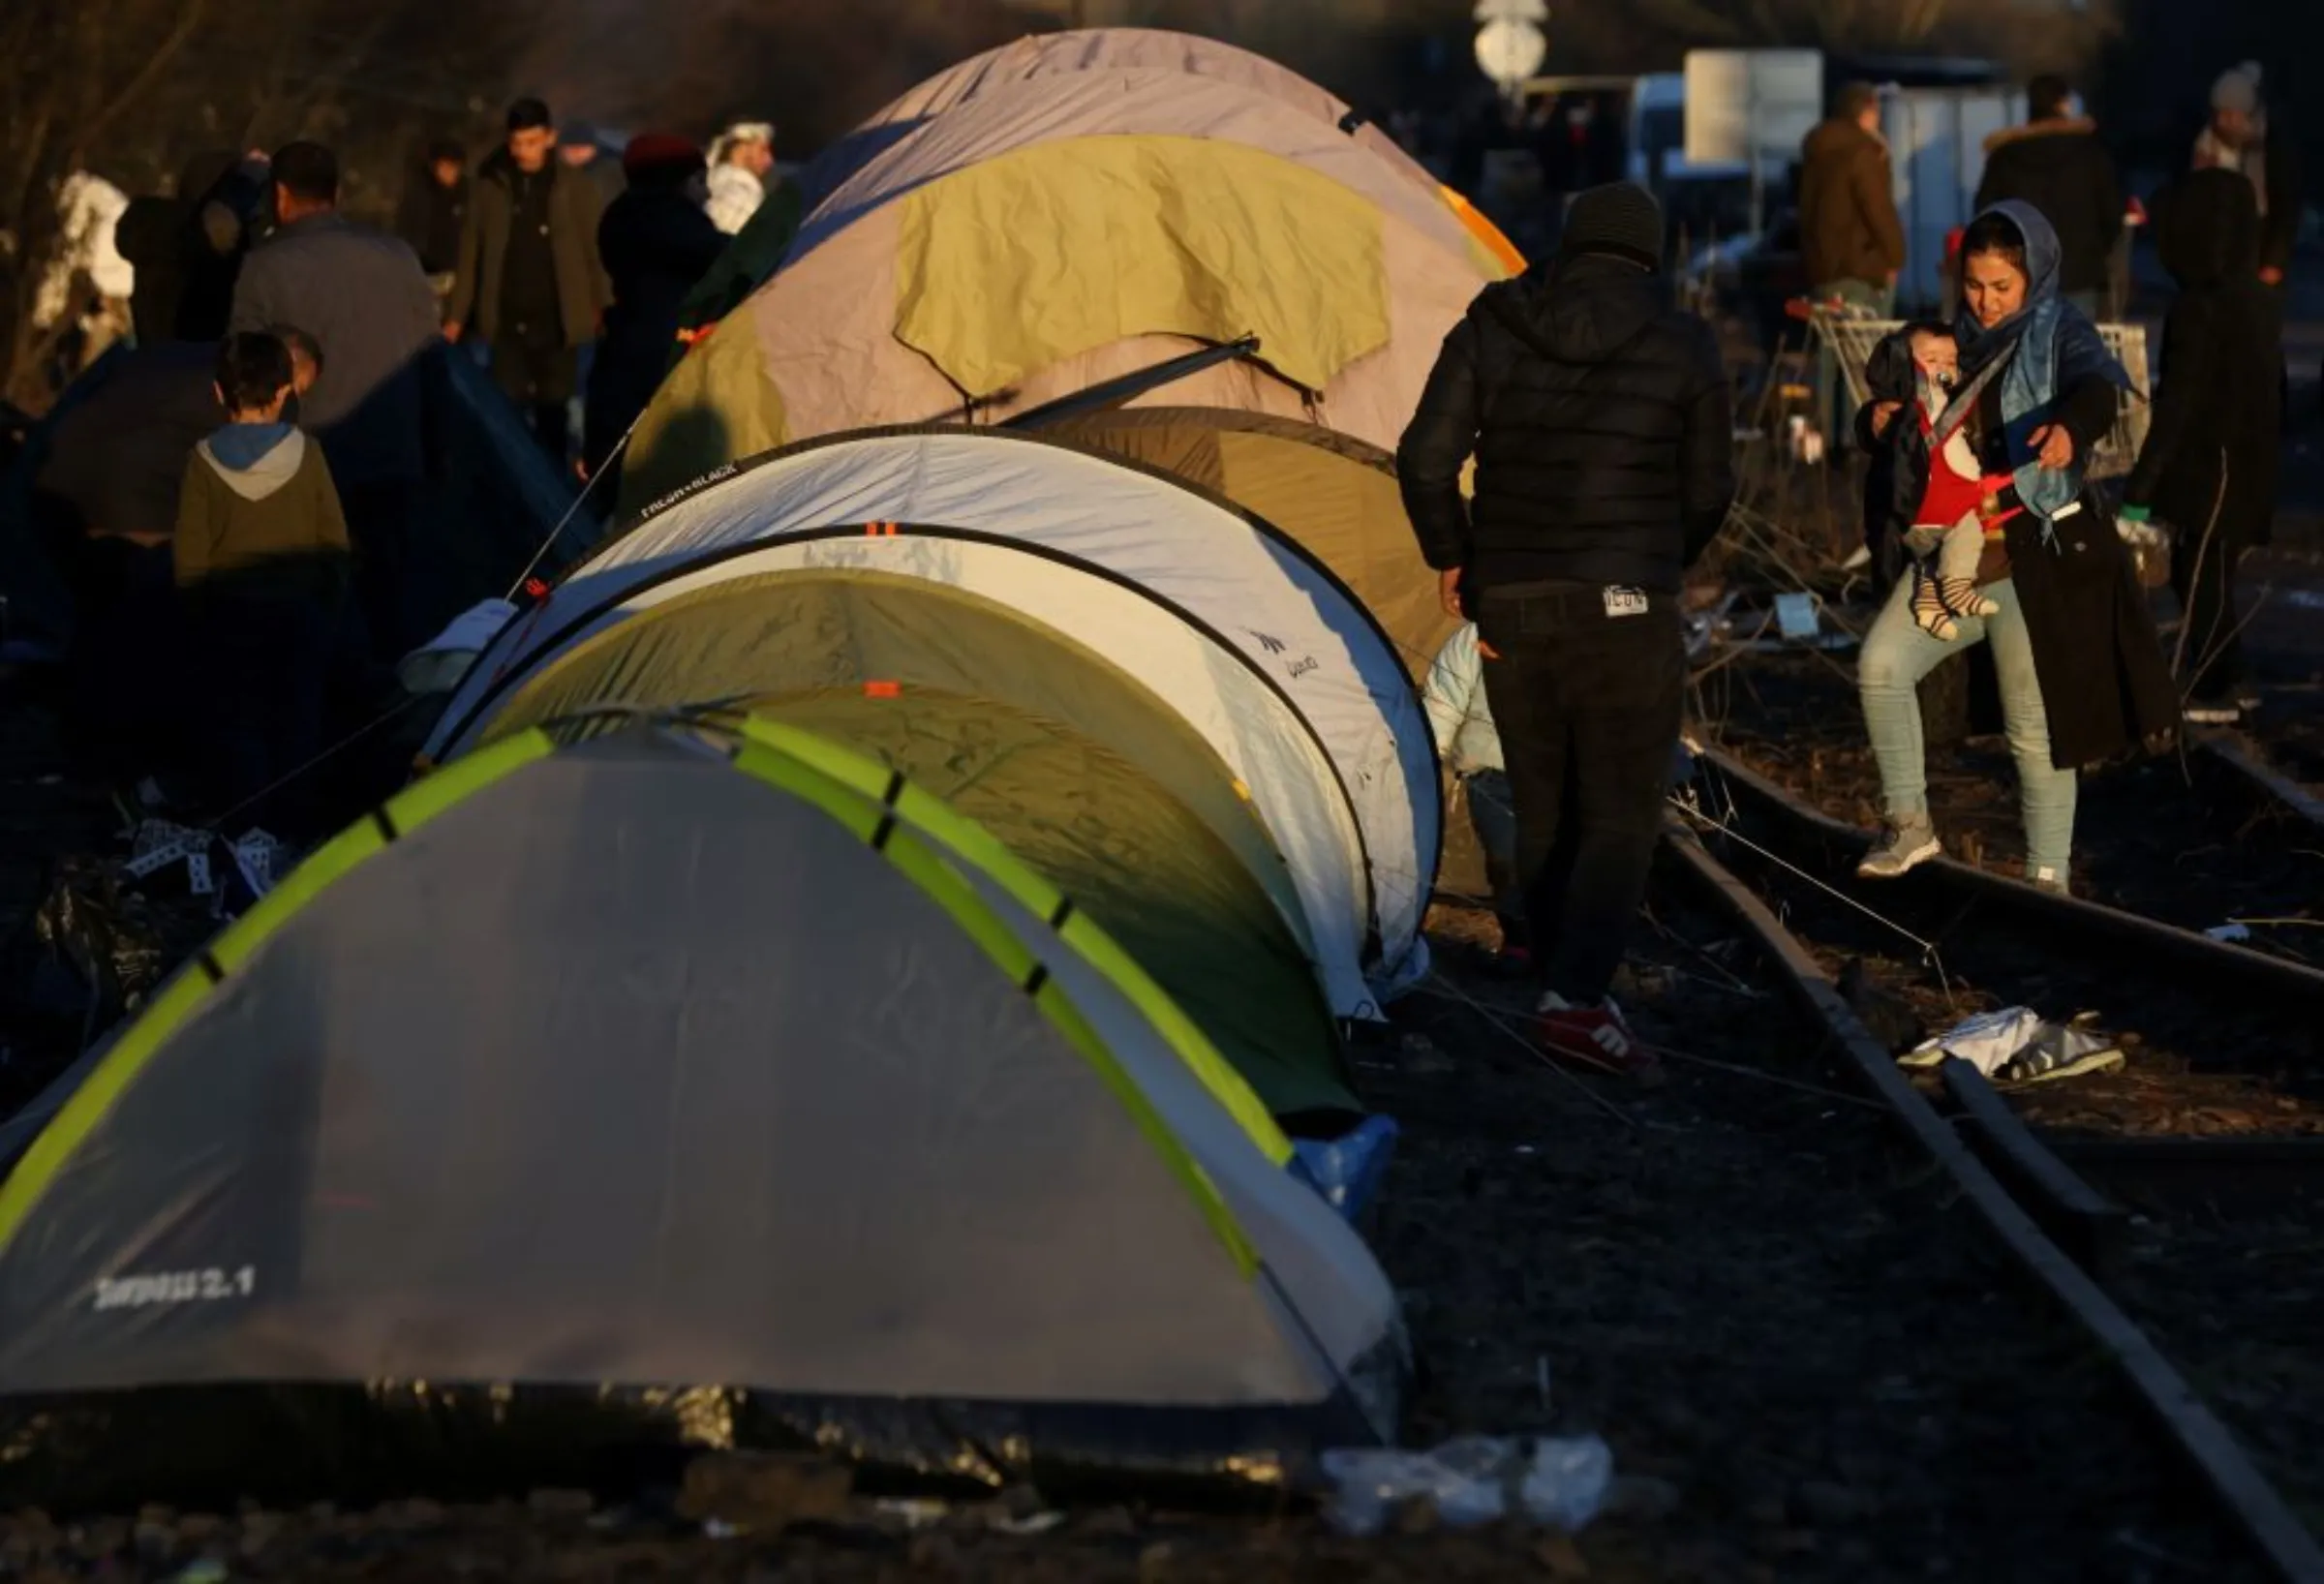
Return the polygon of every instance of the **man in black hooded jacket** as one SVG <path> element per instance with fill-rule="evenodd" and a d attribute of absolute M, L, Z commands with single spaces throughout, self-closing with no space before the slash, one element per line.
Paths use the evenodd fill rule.
<path fill-rule="evenodd" d="M 1489 705 L 1502 736 L 1519 829 L 1518 863 L 1544 987 L 1538 1034 L 1549 1053 L 1619 1073 L 1648 1073 L 1655 1063 L 1607 996 L 1646 884 L 1680 724 L 1686 670 L 1679 607 L 1683 572 L 1718 533 L 1733 496 L 1731 399 L 1714 335 L 1705 321 L 1672 308 L 1663 276 L 1664 217 L 1645 190 L 1625 182 L 1588 190 L 1574 199 L 1556 257 L 1514 281 L 1487 288 L 1449 337 L 1397 453 L 1405 503 L 1449 610 L 1478 621 Z M 1477 463 L 1473 503 L 1463 503 L 1460 473 L 1472 453 Z"/>

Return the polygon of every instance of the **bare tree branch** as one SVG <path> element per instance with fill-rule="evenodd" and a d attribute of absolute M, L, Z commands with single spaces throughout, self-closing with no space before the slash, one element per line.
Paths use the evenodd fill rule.
<path fill-rule="evenodd" d="M 84 150 L 104 137 L 123 113 L 152 91 L 203 20 L 210 0 L 183 0 L 177 22 L 129 81 L 83 124 L 75 131 L 73 158 L 77 162 L 84 158 Z"/>

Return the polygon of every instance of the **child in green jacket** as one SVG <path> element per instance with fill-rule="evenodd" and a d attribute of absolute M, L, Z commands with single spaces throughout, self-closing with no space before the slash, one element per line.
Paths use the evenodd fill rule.
<path fill-rule="evenodd" d="M 326 673 L 351 572 L 350 542 L 340 502 L 321 447 L 282 416 L 294 385 L 290 350 L 273 335 L 239 333 L 225 338 L 218 356 L 215 389 L 229 422 L 197 446 L 186 467 L 172 553 L 174 581 L 186 605 L 198 661 L 192 673 L 202 692 L 204 794 L 214 817 L 269 792 L 311 759 L 320 746 Z M 233 822 L 244 827 L 272 821 L 276 835 L 298 824 L 303 803 L 295 788 L 283 787 L 265 807 L 243 808 Z"/>

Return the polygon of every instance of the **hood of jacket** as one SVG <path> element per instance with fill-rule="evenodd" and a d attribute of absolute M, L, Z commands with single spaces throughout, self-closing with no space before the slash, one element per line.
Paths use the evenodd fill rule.
<path fill-rule="evenodd" d="M 2075 116 L 2035 121 L 2001 129 L 1989 135 L 1984 141 L 1984 149 L 1989 155 L 2006 145 L 2027 140 L 2095 135 L 2096 129 L 2095 119 L 2086 116 Z"/>
<path fill-rule="evenodd" d="M 2237 171 L 2215 168 L 2188 172 L 2175 179 L 2156 207 L 2156 235 L 2158 259 L 2182 288 L 2208 286 L 2257 273 L 2260 250 L 2260 218 L 2252 183 Z"/>
<path fill-rule="evenodd" d="M 229 424 L 203 440 L 197 448 L 204 460 L 234 492 L 250 502 L 263 501 L 286 486 L 296 473 L 304 458 L 307 442 L 303 433 L 288 423 Z"/>
<path fill-rule="evenodd" d="M 1900 329 L 1882 337 L 1873 348 L 1866 364 L 1866 381 L 1869 394 L 1877 401 L 1911 402 L 1916 396 L 1917 371 L 1911 352 L 1910 330 Z"/>
<path fill-rule="evenodd" d="M 1599 255 L 1587 255 L 1537 264 L 1514 280 L 1489 286 L 1481 296 L 1477 310 L 1547 357 L 1560 362 L 1593 365 L 1608 361 L 1668 311 L 1667 294 L 1662 278 L 1624 259 Z"/>
<path fill-rule="evenodd" d="M 2046 527 L 2080 492 L 2086 460 L 2079 458 L 2065 470 L 2043 470 L 2035 463 L 2030 438 L 2054 399 L 2090 379 L 2101 379 L 2125 391 L 2134 387 L 2095 325 L 2062 297 L 2059 283 L 2062 248 L 2051 225 L 2033 205 L 2012 198 L 1991 205 L 1976 220 L 1996 215 L 2010 221 L 2025 241 L 2028 287 L 2020 311 L 1990 328 L 1979 325 L 1964 304 L 1957 324 L 1965 393 L 1998 375 L 2001 410 L 2020 497 Z"/>
<path fill-rule="evenodd" d="M 1834 117 L 1816 126 L 1803 141 L 1802 150 L 1805 159 L 1812 162 L 1856 154 L 1869 150 L 1886 157 L 1886 144 L 1883 138 L 1852 120 Z"/>

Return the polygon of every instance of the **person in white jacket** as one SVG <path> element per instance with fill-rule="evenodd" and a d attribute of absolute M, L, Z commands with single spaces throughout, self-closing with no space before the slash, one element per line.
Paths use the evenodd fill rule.
<path fill-rule="evenodd" d="M 1454 777 L 1484 857 L 1502 941 L 1498 966 L 1520 973 L 1530 967 L 1530 942 L 1515 876 L 1516 826 L 1513 798 L 1505 771 L 1501 740 L 1490 711 L 1483 679 L 1480 641 L 1476 624 L 1468 622 L 1452 634 L 1433 660 L 1422 694 L 1440 760 Z"/>
<path fill-rule="evenodd" d="M 775 127 L 769 123 L 736 123 L 715 139 L 709 152 L 709 166 L 707 213 L 720 231 L 730 236 L 740 232 L 766 198 L 765 181 L 776 165 L 774 150 Z"/>
<path fill-rule="evenodd" d="M 58 197 L 60 233 L 56 254 L 44 277 L 34 305 L 33 323 L 46 330 L 76 310 L 91 309 L 76 315 L 83 334 L 78 366 L 85 367 L 129 330 L 136 271 L 116 248 L 116 227 L 130 200 L 120 189 L 86 170 L 74 172 L 61 186 Z M 100 300 L 93 306 L 74 300 L 75 274 L 84 274 Z"/>

